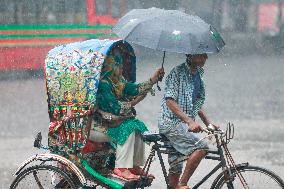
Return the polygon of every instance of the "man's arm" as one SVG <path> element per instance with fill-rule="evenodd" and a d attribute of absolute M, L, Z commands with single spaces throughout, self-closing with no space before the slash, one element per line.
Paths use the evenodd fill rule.
<path fill-rule="evenodd" d="M 203 108 L 201 108 L 198 113 L 198 114 L 200 118 L 207 127 L 210 123 L 209 118 L 207 117 Z"/>
<path fill-rule="evenodd" d="M 191 118 L 186 115 L 188 114 L 186 114 L 181 110 L 179 106 L 174 99 L 170 98 L 166 98 L 166 104 L 170 110 L 184 122 L 188 125 L 189 129 L 194 132 L 198 132 L 202 131 L 202 127 Z"/>

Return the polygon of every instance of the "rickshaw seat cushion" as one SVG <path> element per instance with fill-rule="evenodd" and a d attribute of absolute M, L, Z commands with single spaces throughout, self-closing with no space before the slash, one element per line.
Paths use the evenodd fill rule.
<path fill-rule="evenodd" d="M 89 140 L 88 140 L 86 144 L 82 150 L 82 154 L 92 153 L 100 151 L 107 149 L 106 144 L 105 142 L 96 142 Z"/>
<path fill-rule="evenodd" d="M 157 141 L 165 142 L 169 140 L 164 136 L 165 135 L 159 133 L 155 133 L 147 131 L 148 132 L 143 132 L 141 136 L 142 136 L 142 139 L 146 142 L 159 142 Z"/>

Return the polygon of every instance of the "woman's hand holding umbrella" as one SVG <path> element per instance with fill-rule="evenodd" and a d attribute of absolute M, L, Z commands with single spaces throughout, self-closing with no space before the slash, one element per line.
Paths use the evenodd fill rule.
<path fill-rule="evenodd" d="M 165 73 L 164 72 L 164 68 L 160 68 L 156 70 L 156 71 L 150 79 L 150 80 L 153 85 L 158 82 L 161 78 L 163 78 Z M 147 93 L 143 94 L 142 94 L 138 96 L 130 102 L 132 107 L 133 107 L 141 101 L 147 96 Z"/>
<path fill-rule="evenodd" d="M 161 90 L 161 89 L 158 84 L 158 81 L 162 81 L 163 78 L 165 73 L 164 70 L 164 68 L 162 67 L 158 69 L 150 79 L 152 83 L 153 84 L 157 83 L 157 87 L 160 92 Z"/>
<path fill-rule="evenodd" d="M 164 68 L 163 67 L 156 70 L 156 71 L 150 79 L 152 83 L 153 84 L 154 84 L 161 80 L 164 76 L 165 72 L 164 73 Z"/>

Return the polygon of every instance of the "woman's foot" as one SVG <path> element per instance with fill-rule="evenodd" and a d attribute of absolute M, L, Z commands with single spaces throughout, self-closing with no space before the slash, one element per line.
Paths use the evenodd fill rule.
<path fill-rule="evenodd" d="M 141 175 L 149 177 L 154 179 L 155 178 L 154 175 L 150 174 L 146 175 L 144 171 L 143 173 L 143 169 L 141 167 L 137 166 L 133 167 L 135 168 L 129 168 L 130 172 L 136 175 Z"/>
<path fill-rule="evenodd" d="M 113 171 L 114 174 L 119 177 L 123 178 L 127 180 L 137 180 L 141 177 L 132 173 L 126 168 L 115 168 Z"/>
<path fill-rule="evenodd" d="M 191 189 L 187 186 L 178 186 L 174 189 Z"/>
<path fill-rule="evenodd" d="M 174 189 L 191 189 L 189 187 L 183 184 L 178 184 L 178 186 Z"/>

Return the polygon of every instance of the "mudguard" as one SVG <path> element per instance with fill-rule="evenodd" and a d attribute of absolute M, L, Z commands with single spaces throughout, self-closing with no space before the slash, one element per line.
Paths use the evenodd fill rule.
<path fill-rule="evenodd" d="M 58 162 L 62 164 L 71 170 L 78 178 L 82 185 L 85 185 L 86 183 L 86 178 L 76 165 L 69 160 L 59 155 L 54 154 L 50 153 L 45 153 L 41 154 L 37 154 L 29 158 L 22 163 L 21 164 L 14 174 L 14 176 L 18 175 L 27 165 L 33 162 L 38 161 L 42 161 L 40 162 L 47 161 L 54 161 Z"/>

